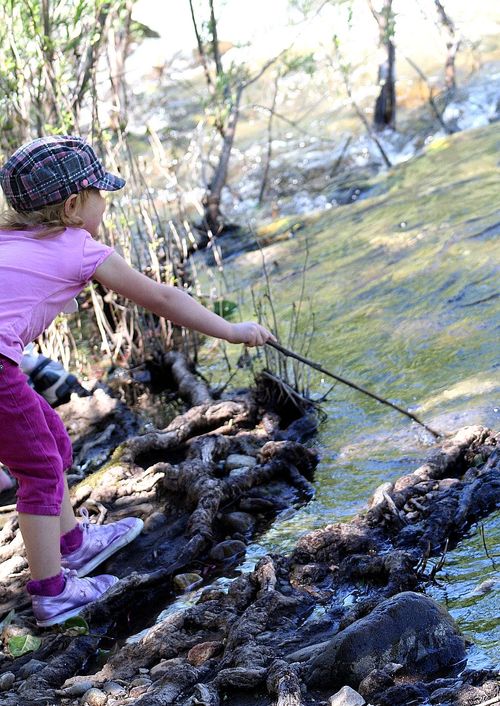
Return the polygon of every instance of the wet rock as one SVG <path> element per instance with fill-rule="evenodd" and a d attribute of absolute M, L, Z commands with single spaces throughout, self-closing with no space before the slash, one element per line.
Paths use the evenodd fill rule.
<path fill-rule="evenodd" d="M 223 643 L 219 641 L 208 641 L 194 646 L 189 651 L 187 655 L 188 661 L 194 666 L 199 666 L 215 655 L 220 653 L 223 648 Z"/>
<path fill-rule="evenodd" d="M 486 580 L 482 582 L 471 591 L 465 598 L 470 598 L 470 597 L 486 595 L 488 593 L 496 589 L 500 588 L 500 578 L 492 578 Z"/>
<path fill-rule="evenodd" d="M 364 706 L 366 700 L 359 693 L 348 686 L 344 686 L 335 694 L 331 696 L 327 702 L 327 706 Z"/>
<path fill-rule="evenodd" d="M 210 558 L 218 562 L 225 562 L 237 559 L 246 553 L 246 546 L 243 542 L 236 540 L 226 540 L 212 547 L 209 553 Z"/>
<path fill-rule="evenodd" d="M 333 687 L 347 684 L 355 688 L 374 669 L 380 669 L 392 661 L 410 668 L 412 673 L 431 676 L 460 662 L 465 656 L 465 640 L 460 634 L 451 616 L 434 599 L 412 592 L 403 592 L 381 603 L 368 615 L 350 625 L 335 636 L 323 652 L 308 663 L 305 672 L 306 683 L 311 686 Z"/>
<path fill-rule="evenodd" d="M 81 702 L 82 706 L 105 706 L 107 700 L 107 696 L 104 692 L 96 688 L 92 688 L 83 695 Z"/>
<path fill-rule="evenodd" d="M 173 582 L 176 588 L 182 591 L 188 591 L 199 585 L 203 581 L 202 577 L 198 574 L 194 573 L 187 573 L 183 574 L 180 574 L 174 577 Z"/>
<path fill-rule="evenodd" d="M 358 687 L 359 693 L 363 695 L 366 699 L 370 699 L 387 689 L 393 686 L 394 682 L 392 676 L 384 669 L 375 669 L 361 681 Z"/>
<path fill-rule="evenodd" d="M 18 674 L 18 678 L 25 679 L 34 674 L 42 669 L 46 666 L 46 662 L 34 659 L 32 659 L 27 662 L 20 668 Z"/>
<path fill-rule="evenodd" d="M 153 532 L 157 530 L 165 525 L 167 520 L 165 514 L 157 511 L 145 518 L 144 525 L 143 533 Z"/>
<path fill-rule="evenodd" d="M 439 704 L 444 703 L 453 702 L 454 695 L 458 692 L 456 686 L 447 688 L 440 688 L 433 691 L 430 696 L 430 700 L 431 704 Z"/>
<path fill-rule="evenodd" d="M 377 706 L 393 706 L 396 704 L 420 704 L 428 701 L 428 692 L 425 686 L 421 681 L 413 684 L 398 684 L 389 689 L 377 697 Z"/>
<path fill-rule="evenodd" d="M 455 691 L 452 703 L 458 706 L 475 706 L 485 701 L 486 699 L 483 689 L 470 685 L 464 685 Z"/>
<path fill-rule="evenodd" d="M 273 512 L 275 509 L 275 504 L 271 501 L 263 498 L 249 497 L 250 498 L 245 498 L 240 501 L 239 506 L 242 511 L 253 513 L 264 513 Z"/>
<path fill-rule="evenodd" d="M 0 691 L 6 691 L 10 689 L 14 683 L 15 679 L 15 675 L 11 672 L 6 672 L 0 676 Z"/>
<path fill-rule="evenodd" d="M 330 641 L 328 640 L 323 642 L 314 644 L 300 649 L 288 654 L 286 659 L 291 662 L 301 662 L 306 661 L 312 657 L 317 655 L 320 653 L 329 645 Z"/>
<path fill-rule="evenodd" d="M 230 471 L 229 476 L 231 478 L 236 478 L 241 477 L 246 475 L 248 471 L 248 467 L 240 467 L 234 469 Z"/>
<path fill-rule="evenodd" d="M 252 516 L 244 512 L 231 512 L 222 516 L 222 521 L 223 525 L 233 531 L 238 532 L 244 535 L 252 531 L 255 525 L 255 522 Z"/>
<path fill-rule="evenodd" d="M 257 461 L 255 457 L 246 455 L 238 454 L 230 454 L 227 458 L 225 464 L 226 470 L 230 471 L 235 469 L 244 468 L 248 468 L 257 465 Z"/>

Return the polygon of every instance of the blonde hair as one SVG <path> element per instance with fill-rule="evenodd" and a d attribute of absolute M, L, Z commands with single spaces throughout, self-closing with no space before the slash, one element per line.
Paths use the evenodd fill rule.
<path fill-rule="evenodd" d="M 67 199 L 63 200 L 65 201 L 55 204 L 49 205 L 39 209 L 30 211 L 17 211 L 9 206 L 0 216 L 0 230 L 17 231 L 22 231 L 40 229 L 36 237 L 43 237 L 60 234 L 68 227 L 81 227 L 83 224 L 83 220 L 77 216 L 68 216 L 65 212 L 65 206 Z M 90 187 L 81 191 L 76 195 L 78 200 L 81 204 L 85 203 L 93 187 Z"/>

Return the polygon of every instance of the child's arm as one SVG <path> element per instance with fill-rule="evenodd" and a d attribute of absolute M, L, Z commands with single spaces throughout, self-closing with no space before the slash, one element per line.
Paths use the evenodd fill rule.
<path fill-rule="evenodd" d="M 129 266 L 123 258 L 114 252 L 96 270 L 94 278 L 108 288 L 122 295 L 158 315 L 168 319 L 174 323 L 232 343 L 244 343 L 251 346 L 262 345 L 268 340 L 275 340 L 274 336 L 262 326 L 255 322 L 231 323 L 207 309 L 182 290 L 172 286 L 159 284 Z"/>

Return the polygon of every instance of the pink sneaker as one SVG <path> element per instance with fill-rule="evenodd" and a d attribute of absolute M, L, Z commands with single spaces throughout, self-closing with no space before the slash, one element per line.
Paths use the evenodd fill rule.
<path fill-rule="evenodd" d="M 79 511 L 85 520 L 80 525 L 83 532 L 83 540 L 81 546 L 76 550 L 61 557 L 61 564 L 63 568 L 74 570 L 79 578 L 85 576 L 117 551 L 125 546 L 138 536 L 142 530 L 144 523 L 140 518 L 127 518 L 105 525 L 90 524 L 88 512 L 84 507 Z"/>
<path fill-rule="evenodd" d="M 53 596 L 32 595 L 32 607 L 38 626 L 45 627 L 61 623 L 81 612 L 85 606 L 101 598 L 119 579 L 111 575 L 101 575 L 96 577 L 80 579 L 76 576 L 76 572 L 62 569 L 66 580 L 65 588 L 59 595 Z"/>

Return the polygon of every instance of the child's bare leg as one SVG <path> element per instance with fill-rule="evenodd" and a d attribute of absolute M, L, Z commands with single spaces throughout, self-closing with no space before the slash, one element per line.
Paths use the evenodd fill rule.
<path fill-rule="evenodd" d="M 76 527 L 77 523 L 70 498 L 68 485 L 66 475 L 64 475 L 64 494 L 61 507 L 60 524 L 60 534 L 61 536 L 72 530 Z"/>
<path fill-rule="evenodd" d="M 60 516 L 34 515 L 19 512 L 18 517 L 19 525 L 26 549 L 28 562 L 32 579 L 39 580 L 53 577 L 59 574 L 61 570 L 60 539 Z"/>

